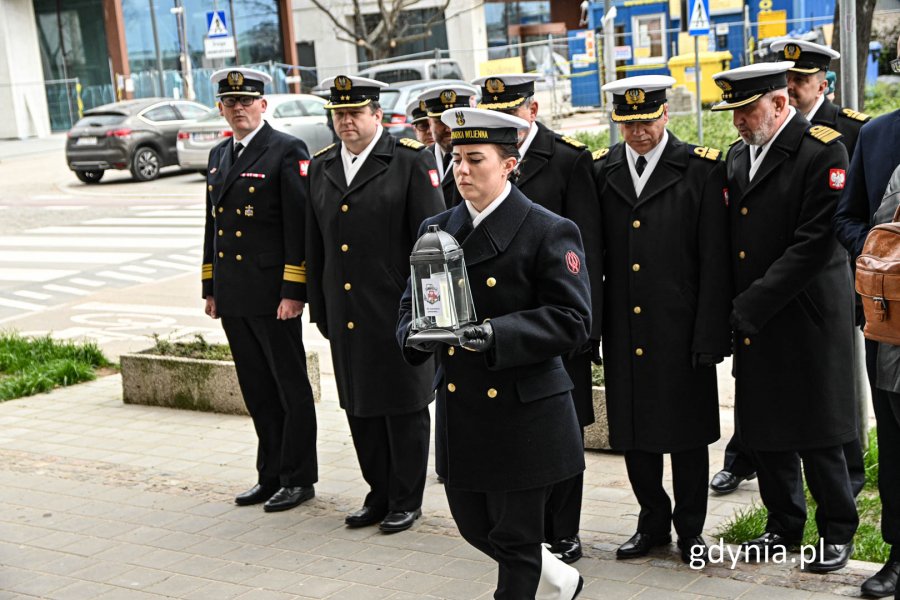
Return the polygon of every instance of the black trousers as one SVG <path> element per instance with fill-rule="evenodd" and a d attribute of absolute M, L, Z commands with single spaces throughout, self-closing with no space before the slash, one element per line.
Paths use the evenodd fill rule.
<path fill-rule="evenodd" d="M 628 449 L 624 454 L 626 466 L 631 486 L 641 508 L 638 523 L 637 532 L 658 536 L 670 534 L 673 523 L 679 538 L 687 538 L 701 535 L 706 517 L 708 493 L 707 488 L 709 465 L 708 446 L 670 454 L 671 460 L 675 506 L 673 511 L 671 501 L 663 486 L 663 454 Z"/>
<path fill-rule="evenodd" d="M 900 560 L 900 394 L 889 392 L 875 387 L 877 365 L 878 343 L 867 339 L 865 343 L 867 369 L 872 390 L 879 451 L 879 494 L 882 505 L 881 529 L 884 541 L 892 546 L 890 553 L 890 560 Z"/>
<path fill-rule="evenodd" d="M 363 504 L 380 510 L 399 511 L 412 511 L 421 508 L 425 484 L 430 437 L 430 414 L 427 406 L 420 410 L 406 414 L 365 418 L 347 415 L 356 453 L 363 477 L 371 488 Z"/>
<path fill-rule="evenodd" d="M 803 483 L 803 473 L 812 496 L 818 504 L 815 517 L 819 534 L 828 544 L 845 544 L 851 541 L 859 523 L 856 506 L 842 445 L 797 451 L 753 451 L 753 458 L 758 467 L 757 471 L 761 498 L 768 511 L 767 532 L 776 533 L 794 540 L 801 540 L 807 515 Z"/>
<path fill-rule="evenodd" d="M 495 599 L 522 600 L 534 598 L 541 575 L 542 566 L 541 547 L 544 531 L 544 510 L 552 485 L 533 489 L 509 492 L 480 492 L 446 489 L 450 510 L 460 532 L 466 541 L 498 563 L 499 567 Z"/>
<path fill-rule="evenodd" d="M 300 318 L 279 321 L 274 316 L 254 317 L 222 317 L 222 325 L 231 349 L 243 398 L 253 421 L 258 438 L 257 464 L 258 482 L 262 485 L 291 487 L 313 485 L 318 479 L 316 445 L 317 426 L 313 395 L 308 378 Z"/>
<path fill-rule="evenodd" d="M 583 471 L 576 476 L 553 485 L 545 509 L 544 527 L 545 531 L 545 541 L 552 543 L 564 538 L 574 537 L 579 534 L 583 492 Z M 584 437 L 584 432 L 581 428 L 582 441 Z"/>

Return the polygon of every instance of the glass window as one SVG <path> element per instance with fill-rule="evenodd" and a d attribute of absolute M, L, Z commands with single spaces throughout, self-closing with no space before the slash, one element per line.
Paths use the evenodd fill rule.
<path fill-rule="evenodd" d="M 449 47 L 444 12 L 436 8 L 428 8 L 426 9 L 409 9 L 402 12 L 398 20 L 397 31 L 403 33 L 399 37 L 428 33 L 421 39 L 399 43 L 393 51 L 395 56 L 399 56 L 432 50 L 436 48 L 445 49 Z M 367 31 L 372 31 L 381 21 L 381 13 L 370 13 L 363 16 Z M 357 51 L 358 61 L 363 62 L 369 60 L 364 49 L 358 46 Z M 413 1 L 406 4 L 415 4 Z"/>
<path fill-rule="evenodd" d="M 172 106 L 168 104 L 165 104 L 149 110 L 143 113 L 142 118 L 155 122 L 174 121 L 179 120 L 178 115 Z"/>
<path fill-rule="evenodd" d="M 281 104 L 276 108 L 273 114 L 273 117 L 277 118 L 296 117 L 303 116 L 303 111 L 300 101 L 290 101 Z"/>
<path fill-rule="evenodd" d="M 663 36 L 665 29 L 665 16 L 662 12 L 657 14 L 636 16 L 632 19 L 633 52 L 635 64 L 649 64 L 666 62 L 667 57 L 666 47 Z"/>
<path fill-rule="evenodd" d="M 382 109 L 386 112 L 393 108 L 401 94 L 399 90 L 388 90 L 386 89 L 381 91 L 379 101 Z"/>
<path fill-rule="evenodd" d="M 486 26 L 489 50 L 489 59 L 518 56 L 518 51 L 514 49 L 501 49 L 491 52 L 490 47 L 502 46 L 519 41 L 509 36 L 509 27 L 515 25 L 550 23 L 550 2 L 545 0 L 539 1 L 532 0 L 512 1 L 502 1 L 492 0 L 484 3 Z"/>
<path fill-rule="evenodd" d="M 177 108 L 179 113 L 181 113 L 182 119 L 189 120 L 198 119 L 205 115 L 210 111 L 207 108 L 196 104 L 185 102 L 176 102 L 175 105 Z"/>
<path fill-rule="evenodd" d="M 311 116 L 326 116 L 326 110 L 324 107 L 325 101 L 318 101 L 311 99 L 303 99 L 301 102 L 306 113 Z"/>
<path fill-rule="evenodd" d="M 126 119 L 126 115 L 116 114 L 107 114 L 101 113 L 88 115 L 80 119 L 75 123 L 74 127 L 99 127 L 103 126 L 116 125 L 122 122 Z"/>
<path fill-rule="evenodd" d="M 446 62 L 442 62 L 429 66 L 430 79 L 462 79 L 463 77 L 461 71 L 456 63 Z"/>

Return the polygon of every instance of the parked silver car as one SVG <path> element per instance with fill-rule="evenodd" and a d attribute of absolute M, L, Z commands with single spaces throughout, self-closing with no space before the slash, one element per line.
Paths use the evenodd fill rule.
<path fill-rule="evenodd" d="M 324 99 L 316 96 L 304 94 L 273 94 L 266 96 L 267 108 L 263 118 L 274 128 L 302 139 L 307 145 L 311 154 L 333 142 L 333 132 L 328 126 Z M 182 168 L 206 172 L 209 153 L 215 145 L 233 134 L 226 120 L 215 110 L 204 117 L 181 128 L 178 133 L 177 145 L 178 161 Z"/>

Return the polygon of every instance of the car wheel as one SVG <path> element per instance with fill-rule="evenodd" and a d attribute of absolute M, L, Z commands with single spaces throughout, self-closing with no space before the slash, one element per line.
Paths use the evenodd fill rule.
<path fill-rule="evenodd" d="M 161 163 L 159 155 L 153 148 L 144 146 L 136 149 L 132 159 L 131 169 L 130 170 L 134 178 L 139 181 L 149 181 L 157 178 L 159 174 Z"/>
<path fill-rule="evenodd" d="M 79 170 L 75 172 L 76 177 L 81 181 L 85 183 L 96 183 L 100 181 L 104 174 L 104 170 Z"/>

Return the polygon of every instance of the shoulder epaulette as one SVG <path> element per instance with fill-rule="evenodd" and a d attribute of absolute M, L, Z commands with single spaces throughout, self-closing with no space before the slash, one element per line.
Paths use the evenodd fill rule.
<path fill-rule="evenodd" d="M 332 143 L 313 154 L 313 157 L 317 157 L 327 152 L 336 146 L 336 143 Z"/>
<path fill-rule="evenodd" d="M 611 149 L 608 148 L 604 148 L 595 151 L 591 154 L 594 161 L 600 160 L 606 157 Z"/>
<path fill-rule="evenodd" d="M 841 134 L 835 130 L 823 125 L 816 125 L 809 128 L 807 132 L 810 136 L 827 145 L 832 143 L 840 138 Z"/>
<path fill-rule="evenodd" d="M 586 145 L 578 140 L 568 136 L 562 136 L 558 136 L 561 141 L 572 147 L 577 149 L 581 149 L 586 148 Z"/>
<path fill-rule="evenodd" d="M 743 138 L 739 137 L 733 141 L 728 145 L 731 146 L 732 146 L 741 141 L 743 140 L 741 139 Z"/>
<path fill-rule="evenodd" d="M 694 147 L 692 155 L 700 158 L 704 158 L 713 162 L 718 161 L 721 153 L 719 149 L 708 147 L 699 147 Z"/>
<path fill-rule="evenodd" d="M 398 141 L 400 145 L 408 148 L 414 150 L 421 150 L 427 146 L 416 140 L 409 138 L 400 138 Z"/>
<path fill-rule="evenodd" d="M 840 114 L 845 117 L 856 121 L 865 122 L 869 121 L 872 117 L 869 115 L 864 113 L 858 112 L 848 108 L 843 108 Z"/>

